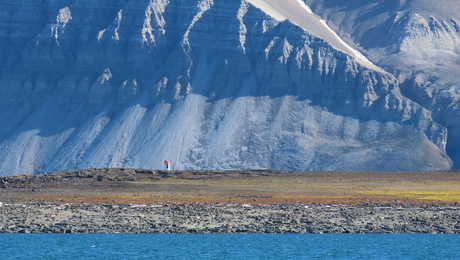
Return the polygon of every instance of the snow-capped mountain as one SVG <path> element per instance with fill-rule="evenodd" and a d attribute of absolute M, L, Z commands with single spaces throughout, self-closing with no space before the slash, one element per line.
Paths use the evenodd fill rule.
<path fill-rule="evenodd" d="M 395 66 L 386 51 L 394 47 L 399 38 L 385 31 L 388 45 L 383 48 L 367 47 L 355 34 L 356 25 L 341 26 L 347 19 L 332 19 L 342 8 L 339 0 L 336 7 L 317 1 L 304 3 L 299 0 L 36 0 L 10 1 L 0 0 L 0 123 L 0 175 L 95 167 L 125 167 L 162 168 L 163 159 L 171 159 L 176 169 L 202 169 L 269 168 L 289 170 L 394 170 L 399 171 L 444 170 L 452 168 L 449 126 L 440 118 L 447 115 L 434 109 L 442 98 L 423 94 L 425 89 L 436 88 L 436 82 L 413 76 L 418 71 L 408 65 Z M 383 9 L 391 8 L 381 1 L 372 1 Z M 432 101 L 431 107 L 419 100 L 419 96 Z M 362 6 L 355 5 L 358 20 Z M 436 75 L 419 73 L 429 79 Z M 413 48 L 417 41 L 407 44 Z"/>

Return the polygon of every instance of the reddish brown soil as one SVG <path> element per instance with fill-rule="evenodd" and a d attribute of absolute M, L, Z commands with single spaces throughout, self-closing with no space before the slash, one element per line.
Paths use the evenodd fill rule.
<path fill-rule="evenodd" d="M 7 184 L 0 187 L 0 201 L 21 202 L 50 202 L 73 203 L 116 204 L 195 203 L 278 204 L 412 204 L 460 204 L 460 174 L 455 172 L 411 173 L 355 172 L 298 172 L 294 173 L 266 171 L 202 172 L 177 172 L 169 174 L 153 171 L 142 171 L 130 169 L 93 169 L 85 171 L 78 171 L 79 175 L 68 173 L 56 173 L 53 178 L 40 178 L 23 176 L 4 180 Z"/>

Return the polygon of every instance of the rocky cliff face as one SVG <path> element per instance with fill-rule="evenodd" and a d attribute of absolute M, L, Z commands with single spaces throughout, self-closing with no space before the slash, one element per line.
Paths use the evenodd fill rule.
<path fill-rule="evenodd" d="M 369 55 L 373 60 L 398 77 L 401 84 L 402 94 L 431 111 L 436 122 L 449 129 L 447 149 L 449 156 L 455 161 L 455 168 L 460 167 L 460 126 L 458 122 L 460 117 L 460 79 L 457 75 L 460 71 L 460 6 L 456 0 L 445 0 L 440 2 L 424 0 L 360 1 L 362 0 L 340 1 L 308 0 L 313 9 L 320 14 L 344 37 L 360 46 L 362 51 Z"/>
<path fill-rule="evenodd" d="M 448 130 L 433 119 L 429 107 L 403 96 L 398 79 L 390 74 L 374 71 L 360 65 L 355 59 L 288 21 L 277 21 L 245 1 L 205 0 L 143 0 L 136 1 L 114 0 L 26 0 L 15 2 L 0 0 L 0 123 L 0 175 L 94 167 L 120 167 L 161 168 L 163 159 L 172 159 L 175 168 L 190 169 L 269 168 L 291 170 L 435 170 L 448 169 L 453 165 L 446 153 Z"/>

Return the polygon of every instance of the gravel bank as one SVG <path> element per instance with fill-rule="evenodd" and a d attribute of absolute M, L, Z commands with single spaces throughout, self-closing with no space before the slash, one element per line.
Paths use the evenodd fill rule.
<path fill-rule="evenodd" d="M 2 203 L 0 207 L 0 233 L 7 233 L 239 233 L 399 233 L 460 233 L 460 207 L 436 206 L 407 206 L 369 205 L 356 206 L 344 205 L 247 205 L 225 204 L 193 204 L 179 205 L 175 204 L 155 205 L 78 205 L 40 204 L 36 203 L 24 204 L 12 204 Z"/>

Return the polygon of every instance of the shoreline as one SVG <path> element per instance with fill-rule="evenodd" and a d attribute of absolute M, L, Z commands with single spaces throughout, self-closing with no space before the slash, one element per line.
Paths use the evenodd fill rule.
<path fill-rule="evenodd" d="M 341 172 L 282 172 L 266 170 L 250 171 L 173 171 L 169 172 L 139 169 L 107 168 L 79 170 L 42 175 L 27 175 L 11 177 L 0 177 L 0 233 L 455 233 L 460 234 L 460 174 L 452 172 L 414 173 Z"/>
<path fill-rule="evenodd" d="M 19 203 L 14 204 L 4 203 L 0 209 L 0 233 L 80 233 L 84 234 L 97 233 L 175 233 L 179 234 L 198 233 L 307 233 L 315 234 L 334 233 L 415 233 L 460 234 L 460 207 L 456 206 L 416 205 L 354 205 L 326 205 L 288 204 L 270 205 L 224 204 L 220 203 L 210 204 L 197 203 L 189 204 L 120 205 L 112 204 L 99 205 L 91 204 Z"/>

